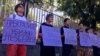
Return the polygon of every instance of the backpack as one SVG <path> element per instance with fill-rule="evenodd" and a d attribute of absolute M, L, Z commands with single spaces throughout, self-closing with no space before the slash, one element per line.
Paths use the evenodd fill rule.
<path fill-rule="evenodd" d="M 13 19 L 15 19 L 16 15 L 14 13 L 13 15 Z"/>

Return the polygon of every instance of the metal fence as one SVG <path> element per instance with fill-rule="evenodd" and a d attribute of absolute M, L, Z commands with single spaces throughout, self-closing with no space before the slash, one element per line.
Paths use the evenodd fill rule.
<path fill-rule="evenodd" d="M 31 21 L 39 22 L 37 23 L 39 25 L 38 23 L 40 23 L 44 22 L 45 20 L 46 15 L 50 13 L 53 13 L 54 17 L 54 20 L 52 24 L 56 27 L 58 27 L 63 26 L 63 22 L 64 18 L 55 14 L 51 11 L 49 10 L 48 12 L 47 9 L 43 9 L 38 7 L 30 6 L 29 9 L 28 19 Z M 0 0 L 0 18 L 3 19 L 3 17 L 4 17 L 14 12 L 14 6 L 20 2 L 21 1 L 15 0 Z M 71 24 L 71 28 L 77 28 L 77 24 L 73 22 Z M 53 7 L 51 4 L 49 5 Z M 55 7 L 55 6 L 54 5 L 54 7 Z"/>
<path fill-rule="evenodd" d="M 42 9 L 37 8 L 33 8 L 31 9 L 32 11 L 31 10 L 32 14 L 31 13 L 32 17 L 31 15 L 33 21 L 35 21 L 41 23 L 45 22 L 45 18 L 47 14 L 51 13 L 53 13 Z M 62 24 L 63 26 L 63 22 L 62 22 L 64 18 L 59 16 L 55 14 L 53 14 L 54 16 L 54 20 L 52 24 L 57 27 L 61 26 Z"/>
<path fill-rule="evenodd" d="M 35 21 L 39 23 L 41 23 L 45 21 L 45 18 L 47 14 L 51 13 L 53 12 L 49 12 L 49 11 L 38 8 L 34 7 L 36 8 L 33 7 L 30 7 L 29 10 L 29 15 L 28 16 L 30 21 Z M 16 0 L 0 0 L 0 14 L 1 16 L 0 17 L 3 17 L 8 15 L 14 12 L 14 6 L 21 1 Z M 57 27 L 61 26 L 62 25 L 63 17 L 61 17 L 55 14 L 53 14 L 54 16 L 54 20 L 53 25 Z M 2 14 L 4 15 L 1 15 Z"/>

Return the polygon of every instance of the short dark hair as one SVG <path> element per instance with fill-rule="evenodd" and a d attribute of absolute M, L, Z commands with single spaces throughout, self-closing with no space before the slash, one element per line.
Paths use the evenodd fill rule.
<path fill-rule="evenodd" d="M 85 29 L 85 32 L 88 32 L 88 30 L 93 29 L 93 31 L 95 30 L 91 27 L 89 27 Z"/>
<path fill-rule="evenodd" d="M 85 32 L 88 32 L 89 28 L 87 28 L 86 27 Z"/>
<path fill-rule="evenodd" d="M 69 18 L 65 18 L 64 21 L 64 23 L 69 20 L 71 20 Z"/>
<path fill-rule="evenodd" d="M 46 20 L 47 20 L 51 17 L 53 17 L 53 14 L 47 14 L 46 16 Z"/>
<path fill-rule="evenodd" d="M 24 8 L 24 4 L 22 3 L 20 3 L 16 5 L 15 8 L 15 12 L 17 12 L 18 7 L 23 6 Z"/>

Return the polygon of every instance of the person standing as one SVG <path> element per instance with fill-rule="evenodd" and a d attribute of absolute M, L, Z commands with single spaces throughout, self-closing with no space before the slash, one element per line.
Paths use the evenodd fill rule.
<path fill-rule="evenodd" d="M 92 56 L 92 50 L 91 52 L 92 48 L 90 47 L 86 47 L 85 50 L 86 48 L 85 52 L 85 56 Z M 85 31 L 87 33 L 92 33 L 93 35 L 93 30 L 94 32 L 93 28 L 89 27 L 91 28 L 86 28 Z"/>
<path fill-rule="evenodd" d="M 67 44 L 65 44 L 65 39 L 64 32 L 63 28 L 65 28 L 69 29 L 69 26 L 71 22 L 69 18 L 65 18 L 67 19 L 64 19 L 64 26 L 61 27 L 61 34 L 62 38 L 61 36 L 62 42 L 62 46 L 63 44 L 62 49 L 62 56 L 70 56 L 71 52 L 72 48 L 73 50 L 73 45 Z"/>
<path fill-rule="evenodd" d="M 83 23 L 79 23 L 78 25 L 78 29 L 76 30 L 77 36 L 77 49 L 76 47 L 77 51 L 77 56 L 84 56 L 84 48 L 80 46 L 80 38 L 79 33 L 81 32 L 85 32 L 84 26 Z"/>
<path fill-rule="evenodd" d="M 53 14 L 47 14 L 46 18 L 46 22 L 42 23 L 40 27 L 39 34 L 39 38 L 41 39 L 40 48 L 41 46 L 40 52 L 40 56 L 55 56 L 55 48 L 52 46 L 44 46 L 43 44 L 42 31 L 42 26 L 45 25 L 43 26 L 53 27 L 53 25 L 51 24 L 53 21 Z"/>
<path fill-rule="evenodd" d="M 100 56 L 100 48 L 96 46 L 92 46 L 93 52 L 93 56 Z M 96 30 L 94 30 L 93 28 L 88 31 L 94 34 L 97 35 Z"/>
<path fill-rule="evenodd" d="M 8 44 L 7 47 L 7 56 L 17 56 L 15 55 L 20 56 L 26 56 L 27 49 L 26 45 L 19 44 L 21 45 L 17 44 Z M 24 15 L 25 10 L 24 5 L 20 3 L 21 4 L 17 4 L 15 7 L 15 13 L 12 14 L 8 16 L 10 20 L 11 19 L 14 19 L 23 21 L 27 21 L 26 17 Z"/>

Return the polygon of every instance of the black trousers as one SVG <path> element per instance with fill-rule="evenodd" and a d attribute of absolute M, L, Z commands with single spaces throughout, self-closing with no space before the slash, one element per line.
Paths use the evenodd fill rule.
<path fill-rule="evenodd" d="M 64 43 L 62 50 L 62 56 L 70 56 L 71 52 L 71 51 L 73 48 L 73 46 L 71 45 L 65 45 Z"/>
<path fill-rule="evenodd" d="M 41 38 L 40 49 L 41 47 L 40 52 L 40 56 L 55 56 L 55 47 L 49 46 L 44 46 L 43 44 L 43 40 Z"/>
<path fill-rule="evenodd" d="M 93 46 L 93 56 L 100 56 L 100 48 L 99 48 L 95 46 Z"/>
<path fill-rule="evenodd" d="M 40 55 L 41 56 L 55 56 L 55 48 L 53 47 L 45 46 L 41 46 Z"/>

